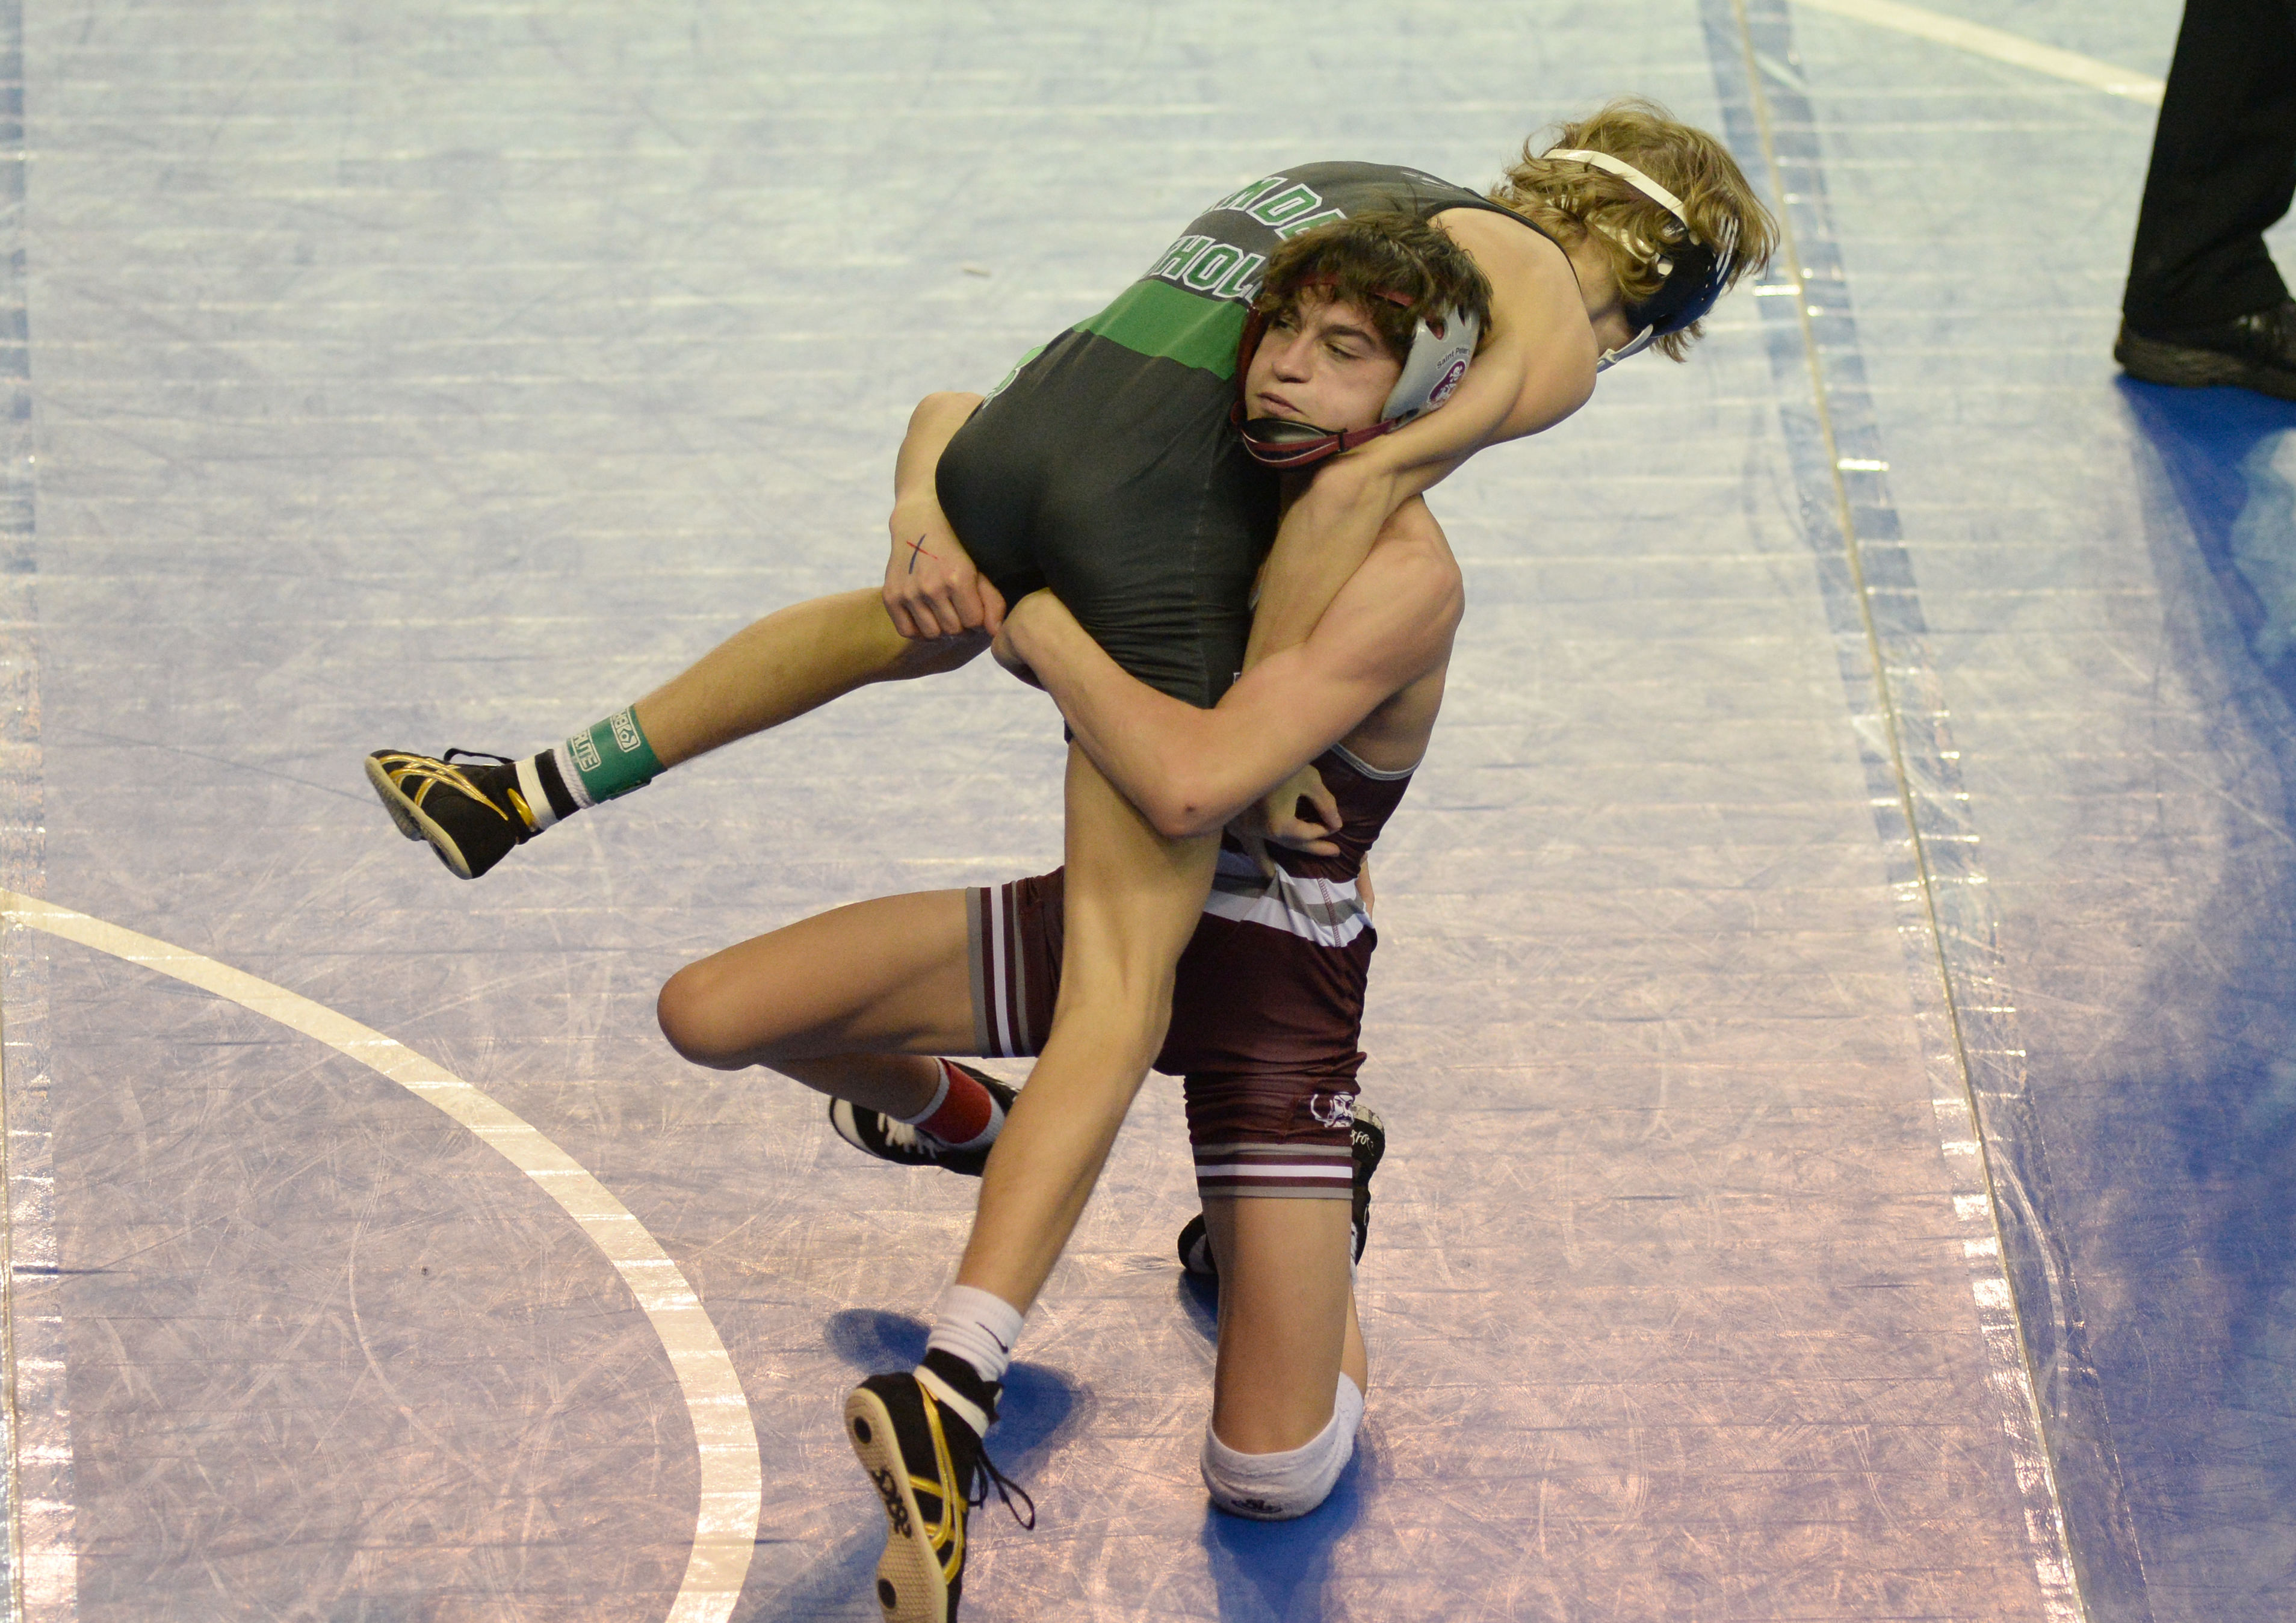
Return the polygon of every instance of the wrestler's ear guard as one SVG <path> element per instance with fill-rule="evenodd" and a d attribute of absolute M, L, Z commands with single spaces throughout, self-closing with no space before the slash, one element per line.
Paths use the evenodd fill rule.
<path fill-rule="evenodd" d="M 1596 362 L 1598 373 L 1648 347 L 1653 339 L 1687 327 L 1709 313 L 1729 282 L 1737 258 L 1735 221 L 1725 222 L 1725 241 L 1711 246 L 1698 239 L 1680 200 L 1636 168 L 1611 154 L 1595 151 L 1556 148 L 1542 157 L 1578 161 L 1617 176 L 1668 211 L 1683 230 L 1683 242 L 1660 250 L 1654 262 L 1664 281 L 1649 299 L 1625 310 L 1627 318 L 1637 330 L 1634 338 L 1618 349 L 1604 352 Z"/>
<path fill-rule="evenodd" d="M 1472 315 L 1454 312 L 1447 320 L 1419 320 L 1400 375 L 1382 409 L 1382 422 L 1390 427 L 1401 425 L 1442 405 L 1457 388 L 1474 356 L 1480 336 L 1480 324 Z"/>

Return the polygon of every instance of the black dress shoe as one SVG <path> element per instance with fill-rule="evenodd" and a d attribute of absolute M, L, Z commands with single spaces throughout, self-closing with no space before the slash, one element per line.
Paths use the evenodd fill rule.
<path fill-rule="evenodd" d="M 2296 300 L 2286 300 L 2275 307 L 2206 327 L 2177 330 L 2157 336 L 2139 333 L 2123 322 L 2113 354 L 2129 375 L 2144 381 L 2181 387 L 2235 386 L 2281 398 L 2296 400 Z"/>

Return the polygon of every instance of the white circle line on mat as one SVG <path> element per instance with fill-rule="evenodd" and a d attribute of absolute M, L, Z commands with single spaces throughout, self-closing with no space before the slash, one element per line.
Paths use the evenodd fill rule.
<path fill-rule="evenodd" d="M 2165 88 L 2163 80 L 1984 25 L 1894 0 L 1792 0 L 1792 4 L 1925 39 L 2157 108 L 2161 104 Z"/>
<path fill-rule="evenodd" d="M 706 1310 L 680 1270 L 638 1220 L 596 1179 L 545 1135 L 481 1090 L 394 1040 L 310 999 L 197 954 L 40 899 L 0 889 L 0 915 L 166 975 L 242 1006 L 335 1049 L 390 1079 L 461 1124 L 532 1180 L 581 1227 L 611 1263 L 652 1324 L 678 1381 L 694 1433 L 700 1468 L 699 1511 L 687 1570 L 668 1615 L 668 1623 L 726 1623 L 739 1598 L 753 1553 L 761 1509 L 761 1465 L 755 1428 L 737 1373 Z"/>

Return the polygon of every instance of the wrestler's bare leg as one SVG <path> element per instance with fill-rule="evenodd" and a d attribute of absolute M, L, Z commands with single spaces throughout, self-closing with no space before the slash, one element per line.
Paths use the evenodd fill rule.
<path fill-rule="evenodd" d="M 672 1046 L 693 1063 L 730 1070 L 764 1065 L 816 1089 L 901 1118 L 926 1108 L 939 1081 L 933 1055 L 972 1053 L 975 1045 L 964 890 L 941 890 L 879 898 L 838 908 L 718 952 L 676 972 L 659 994 L 658 1018 Z"/>
<path fill-rule="evenodd" d="M 923 641 L 903 638 L 893 627 L 878 589 L 864 588 L 791 605 L 740 631 L 636 705 L 639 725 L 665 769 L 795 717 L 866 684 L 936 674 L 965 664 L 988 645 L 984 633 Z"/>
<path fill-rule="evenodd" d="M 1367 1389 L 1367 1363 L 1350 1285 L 1350 1203 L 1341 1200 L 1245 1199 L 1207 1200 L 1202 1209 L 1219 1270 L 1219 1319 L 1212 1429 L 1221 1441 L 1242 1454 L 1272 1454 L 1300 1447 L 1315 1439 L 1331 1420 L 1338 1375 L 1344 1371 L 1362 1391 Z"/>
<path fill-rule="evenodd" d="M 1217 834 L 1177 840 L 1160 837 L 1085 755 L 1072 747 L 1066 778 L 1065 933 L 1061 991 L 1048 1038 L 988 1161 L 973 1227 L 957 1283 L 986 1291 L 1024 1313 L 1033 1302 L 1077 1223 L 1168 1023 L 1175 965 L 1198 922 L 1218 853 Z"/>
<path fill-rule="evenodd" d="M 664 986 L 658 1008 L 664 1034 L 687 1060 L 719 1070 L 768 1067 L 818 1090 L 901 1117 L 924 1108 L 939 1083 L 931 1055 L 967 1052 L 975 1045 L 964 891 L 947 890 L 879 898 L 836 909 L 723 950 L 683 969 Z M 1314 1439 L 1329 1421 L 1339 1372 L 1367 1389 L 1367 1363 L 1349 1286 L 1350 1206 L 1345 1201 L 1248 1199 L 1208 1201 L 1204 1209 L 1222 1280 L 1213 1430 L 1228 1447 L 1250 1455 L 1287 1451 Z M 1136 963 L 1118 966 L 1118 983 L 1168 984 Z M 1115 1133 L 1109 1126 L 1106 1142 L 1093 1140 L 1086 1193 Z M 1156 1030 L 1128 1061 L 1160 1045 L 1160 1013 Z M 1038 1096 L 1043 1065 L 1022 1098 Z M 1124 1110 L 1113 1107 L 1102 1119 L 1120 1124 Z"/>

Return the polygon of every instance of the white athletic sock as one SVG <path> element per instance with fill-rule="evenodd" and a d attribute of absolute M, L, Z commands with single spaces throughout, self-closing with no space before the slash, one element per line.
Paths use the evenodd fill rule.
<path fill-rule="evenodd" d="M 1307 1514 L 1324 1502 L 1352 1454 L 1364 1409 L 1364 1396 L 1350 1376 L 1340 1373 L 1332 1417 L 1318 1435 L 1296 1449 L 1267 1454 L 1245 1454 L 1227 1447 L 1207 1425 L 1201 1470 L 1213 1504 L 1230 1513 L 1255 1520 L 1288 1520 Z"/>
<path fill-rule="evenodd" d="M 560 778 L 579 809 L 588 808 L 594 804 L 566 742 L 560 742 L 551 750 Z"/>
<path fill-rule="evenodd" d="M 926 1348 L 947 1352 L 967 1362 L 988 1383 L 1001 1383 L 1011 1361 L 1012 1348 L 1021 1332 L 1024 1314 L 989 1291 L 952 1283 L 940 1299 Z"/>
<path fill-rule="evenodd" d="M 538 775 L 533 756 L 520 758 L 516 765 L 517 781 L 521 797 L 525 799 L 535 832 L 545 830 L 561 820 Z"/>

